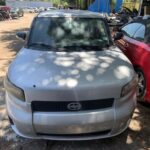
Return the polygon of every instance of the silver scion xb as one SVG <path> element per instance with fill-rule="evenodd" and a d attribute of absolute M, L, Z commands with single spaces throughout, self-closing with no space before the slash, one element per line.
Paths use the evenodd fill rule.
<path fill-rule="evenodd" d="M 110 34 L 107 24 L 103 18 L 101 18 L 99 14 L 86 11 L 72 10 L 56 10 L 49 12 L 44 12 L 35 17 L 28 35 L 24 32 L 17 33 L 18 37 L 26 40 L 25 45 L 20 51 L 10 66 L 4 82 L 6 91 L 6 101 L 8 114 L 12 128 L 19 135 L 27 138 L 42 139 L 65 140 L 87 140 L 92 139 L 105 138 L 117 135 L 124 131 L 128 126 L 136 105 L 136 96 L 137 78 L 130 62 L 119 49 L 114 46 Z"/>

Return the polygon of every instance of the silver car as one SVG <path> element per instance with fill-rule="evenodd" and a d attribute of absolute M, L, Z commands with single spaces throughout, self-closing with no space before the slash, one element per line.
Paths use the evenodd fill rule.
<path fill-rule="evenodd" d="M 85 140 L 111 137 L 120 134 L 128 127 L 134 110 L 136 106 L 136 96 L 137 78 L 133 69 L 132 65 L 125 55 L 121 51 L 121 50 L 114 46 L 110 34 L 109 29 L 106 22 L 99 14 L 86 11 L 72 10 L 56 10 L 58 11 L 44 12 L 35 17 L 28 35 L 24 32 L 17 33 L 17 36 L 27 41 L 25 45 L 20 51 L 10 66 L 4 82 L 6 91 L 6 101 L 8 114 L 11 125 L 14 131 L 19 135 L 23 137 L 37 139 L 70 140 Z"/>

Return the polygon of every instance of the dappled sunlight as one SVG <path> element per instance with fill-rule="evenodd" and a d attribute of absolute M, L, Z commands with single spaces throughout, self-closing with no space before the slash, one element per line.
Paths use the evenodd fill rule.
<path fill-rule="evenodd" d="M 114 72 L 115 74 L 118 79 L 123 79 L 131 76 L 129 68 L 126 66 L 120 66 L 118 67 L 114 70 Z"/>
<path fill-rule="evenodd" d="M 133 131 L 141 131 L 142 128 L 140 122 L 138 120 L 134 120 L 134 118 L 131 124 L 130 125 L 130 129 L 131 127 Z M 133 129 L 133 127 L 134 127 L 134 128 Z"/>
<path fill-rule="evenodd" d="M 66 79 L 61 79 L 58 81 L 58 85 L 62 86 L 66 86 L 72 88 L 77 86 L 78 82 L 78 81 L 72 78 L 68 78 Z"/>
<path fill-rule="evenodd" d="M 120 59 L 120 56 L 124 54 L 118 52 L 114 52 L 110 50 L 90 51 L 75 51 L 75 52 L 67 50 L 63 52 L 45 51 L 22 49 L 17 58 L 13 63 L 14 68 L 11 67 L 10 70 L 14 69 L 14 73 L 19 77 L 11 79 L 13 82 L 15 79 L 15 83 L 19 86 L 22 86 L 27 87 L 34 88 L 39 91 L 42 88 L 49 91 L 56 89 L 56 88 L 61 91 L 57 95 L 57 99 L 61 98 L 62 99 L 66 99 L 68 95 L 62 97 L 63 90 L 74 89 L 75 91 L 73 94 L 70 90 L 70 96 L 72 95 L 74 99 L 79 99 L 74 96 L 77 95 L 83 95 L 82 90 L 84 94 L 84 89 L 88 89 L 89 91 L 86 96 L 86 99 L 91 99 L 93 96 L 96 100 L 98 98 L 96 93 L 98 92 L 103 98 L 118 97 L 118 92 L 114 92 L 115 90 L 112 86 L 116 88 L 116 91 L 120 90 L 123 86 L 131 80 L 132 76 L 130 78 L 129 74 L 133 75 L 132 68 L 126 60 Z M 105 89 L 112 90 L 112 93 L 108 93 L 107 95 L 103 92 Z M 127 64 L 128 68 L 124 68 Z M 39 95 L 40 100 L 42 96 Z M 117 69 L 121 66 L 122 68 Z M 27 82 L 22 82 L 22 80 L 25 81 Z"/>
<path fill-rule="evenodd" d="M 131 121 L 129 128 L 130 126 L 130 130 L 131 129 L 134 131 L 138 131 L 142 130 L 142 126 L 140 121 L 139 123 L 139 120 L 136 119 L 140 117 L 140 112 L 138 108 L 136 108 L 132 118 L 132 123 Z"/>
<path fill-rule="evenodd" d="M 132 137 L 129 135 L 127 137 L 126 143 L 128 144 L 132 144 L 134 142 Z"/>
<path fill-rule="evenodd" d="M 7 21 L 0 22 L 0 40 L 1 44 L 0 51 L 0 150 L 14 150 L 19 149 L 25 145 L 29 145 L 34 140 L 29 140 L 18 137 L 12 130 L 7 116 L 5 97 L 5 91 L 3 85 L 3 81 L 5 77 L 7 70 L 7 69 L 9 65 L 15 57 L 17 53 L 23 45 L 23 42 L 19 41 L 16 37 L 16 32 L 20 31 L 21 30 L 25 31 L 28 30 L 27 24 L 29 27 L 30 23 L 28 23 L 32 20 L 33 16 L 33 15 L 28 16 L 24 15 L 26 16 L 20 19 Z M 30 145 L 35 145 L 34 148 L 37 147 L 36 145 L 37 143 L 38 145 L 39 141 L 35 144 L 33 143 Z M 39 146 L 40 148 L 40 144 L 42 149 L 43 145 L 41 142 L 40 142 Z M 22 23 L 22 20 L 24 20 L 24 23 Z M 28 149 L 30 148 L 26 148 L 24 149 Z M 28 22 L 27 20 L 28 18 Z"/>
<path fill-rule="evenodd" d="M 79 70 L 75 69 L 74 70 L 70 70 L 70 74 L 73 75 L 78 75 L 79 74 Z"/>
<path fill-rule="evenodd" d="M 42 82 L 43 85 L 46 86 L 50 84 L 52 80 L 52 78 L 48 79 L 44 79 Z"/>
<path fill-rule="evenodd" d="M 34 81 L 34 84 L 40 85 L 40 84 L 44 87 L 48 86 L 53 85 L 55 84 L 56 86 L 72 88 L 82 84 L 82 85 L 87 84 L 92 82 L 94 83 L 92 84 L 100 82 L 99 83 L 103 82 L 103 85 L 107 79 L 107 83 L 109 79 L 111 83 L 114 80 L 116 80 L 116 85 L 118 81 L 119 83 L 118 79 L 123 81 L 126 83 L 128 78 L 130 78 L 132 72 L 131 67 L 126 60 L 127 59 L 123 60 L 118 56 L 124 55 L 123 54 L 106 50 L 100 51 L 90 51 L 84 52 L 86 51 L 72 52 L 50 52 L 44 51 L 46 52 L 31 50 L 27 50 L 25 49 L 21 51 L 21 52 L 14 63 L 15 63 L 15 68 L 14 69 L 17 74 L 22 74 L 18 79 L 19 83 L 20 82 L 24 79 L 23 78 L 28 78 L 28 80 L 35 76 L 35 78 L 30 82 Z M 24 72 L 28 73 L 27 74 L 26 77 L 24 76 Z M 36 74 L 39 74 L 38 79 L 36 75 Z M 35 82 L 34 80 L 38 80 Z"/>
<path fill-rule="evenodd" d="M 96 72 L 96 75 L 100 75 L 105 73 L 105 69 L 103 68 L 98 68 Z"/>
<path fill-rule="evenodd" d="M 70 15 L 70 17 L 53 17 L 52 16 L 51 21 L 46 17 L 38 17 L 35 22 L 31 37 L 30 38 L 30 44 L 35 43 L 42 43 L 49 46 L 56 47 L 57 50 L 58 46 L 63 52 L 63 47 L 74 46 L 95 46 L 106 47 L 106 45 L 110 45 L 111 41 L 110 43 L 106 30 L 104 22 L 100 19 L 96 18 L 85 18 L 74 16 L 76 17 L 71 17 L 73 15 Z M 39 33 L 42 33 L 41 36 L 38 36 Z M 66 14 L 62 13 L 64 16 L 68 14 Z M 55 16 L 58 13 L 56 12 Z"/>
<path fill-rule="evenodd" d="M 66 59 L 61 57 L 58 57 L 55 61 L 56 64 L 61 66 L 68 67 L 73 65 L 74 63 L 74 62 L 73 58 L 69 59 L 71 58 L 68 59 L 66 56 Z"/>
<path fill-rule="evenodd" d="M 104 62 L 99 65 L 103 68 L 104 68 L 104 69 L 109 67 L 109 64 Z"/>
<path fill-rule="evenodd" d="M 7 113 L 5 108 L 0 108 L 0 139 L 3 138 L 5 138 L 5 140 L 10 141 L 10 140 L 14 140 L 16 138 L 16 134 L 13 132 L 12 131 L 10 127 L 10 124 L 8 120 Z"/>
<path fill-rule="evenodd" d="M 4 32 L 1 42 L 6 43 L 3 47 L 8 49 L 2 49 L 6 52 L 5 55 L 7 54 L 7 50 L 10 50 L 9 60 L 4 61 L 3 62 L 1 58 L 0 67 L 0 73 L 1 77 L 0 84 L 0 149 L 6 149 L 10 150 L 23 149 L 23 150 L 27 149 L 43 149 L 47 150 L 49 149 L 53 150 L 64 149 L 68 150 L 85 149 L 97 150 L 104 149 L 123 150 L 138 149 L 136 150 L 150 149 L 150 113 L 150 107 L 145 107 L 139 104 L 135 111 L 129 127 L 124 133 L 115 137 L 107 139 L 88 141 L 87 145 L 87 141 L 71 142 L 57 141 L 35 140 L 31 140 L 18 137 L 12 130 L 8 121 L 5 104 L 3 82 L 4 76 L 6 72 L 8 65 L 22 46 L 22 42 L 20 42 L 14 38 L 16 30 L 12 30 L 12 34 L 9 35 L 9 32 Z M 31 86 L 34 84 L 35 76 L 39 75 L 39 72 L 43 73 L 45 76 L 39 80 L 38 79 L 37 85 L 42 84 L 44 88 L 49 87 L 54 83 L 61 87 L 76 88 L 82 80 L 87 84 L 94 83 L 96 86 L 100 78 L 111 76 L 118 80 L 123 80 L 123 78 L 120 79 L 120 71 L 123 70 L 125 75 L 128 71 L 125 69 L 124 71 L 124 64 L 120 64 L 122 68 L 117 70 L 111 66 L 118 64 L 117 60 L 125 57 L 119 54 L 120 52 L 116 49 L 112 51 L 117 51 L 116 55 L 109 52 L 108 51 L 107 56 L 103 55 L 98 56 L 97 52 L 83 52 L 78 55 L 78 53 L 66 52 L 58 52 L 54 55 L 50 52 L 46 52 L 45 55 L 38 55 L 39 51 L 33 51 L 37 54 L 36 57 L 29 57 L 26 61 L 26 64 L 18 64 L 17 68 L 18 70 L 17 74 L 23 77 L 25 73 L 29 75 L 28 81 L 32 82 Z M 58 69 L 53 76 L 51 65 L 62 68 L 61 70 Z M 20 54 L 23 61 L 25 61 L 23 58 L 26 56 L 26 51 L 21 51 Z M 92 122 L 95 118 L 95 114 L 93 113 L 92 117 L 88 119 Z M 89 97 L 92 93 L 88 92 L 87 94 Z M 5 42 L 12 38 L 11 42 Z M 38 71 L 42 68 L 39 67 L 45 68 L 41 71 Z M 112 57 L 108 57 L 108 52 Z M 19 78 L 21 83 L 23 78 Z M 37 68 L 35 69 L 35 64 L 37 64 Z M 105 91 L 109 94 L 109 90 Z M 86 66 L 82 65 L 85 62 Z M 143 61 L 145 60 L 143 56 Z M 80 128 L 77 130 L 80 131 Z"/>
<path fill-rule="evenodd" d="M 93 81 L 94 79 L 94 78 L 91 74 L 87 74 L 86 76 L 86 80 L 89 81 Z"/>

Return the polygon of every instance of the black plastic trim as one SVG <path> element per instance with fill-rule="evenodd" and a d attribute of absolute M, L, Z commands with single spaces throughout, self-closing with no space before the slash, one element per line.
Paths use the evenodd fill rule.
<path fill-rule="evenodd" d="M 33 101 L 31 105 L 32 107 L 32 111 L 35 112 L 33 111 L 48 112 L 62 112 L 79 111 L 83 111 L 94 110 L 110 108 L 113 106 L 114 100 L 113 98 L 109 98 L 109 99 L 91 100 L 83 101 Z M 68 105 L 72 103 L 77 103 L 81 106 L 80 109 L 78 109 L 72 110 L 68 109 Z"/>

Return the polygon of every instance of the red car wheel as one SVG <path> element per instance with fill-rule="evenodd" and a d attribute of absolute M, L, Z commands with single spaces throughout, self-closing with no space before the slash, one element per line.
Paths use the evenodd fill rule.
<path fill-rule="evenodd" d="M 137 96 L 139 101 L 144 101 L 144 97 L 146 92 L 146 82 L 143 71 L 141 69 L 137 68 L 135 70 L 138 76 L 138 83 Z"/>

